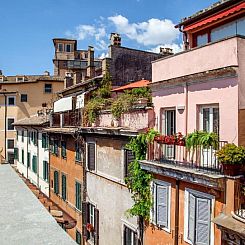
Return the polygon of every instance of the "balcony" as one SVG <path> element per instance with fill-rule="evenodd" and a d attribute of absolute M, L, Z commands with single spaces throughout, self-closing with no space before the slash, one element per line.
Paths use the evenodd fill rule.
<path fill-rule="evenodd" d="M 115 120 L 110 110 L 106 111 L 102 111 L 97 121 L 96 122 L 96 126 L 99 127 L 119 127 L 126 128 L 132 130 L 139 130 L 153 127 L 154 125 L 154 113 L 153 108 L 149 107 L 147 108 L 135 109 L 131 109 L 129 112 L 123 113 L 120 119 L 119 120 Z"/>
<path fill-rule="evenodd" d="M 219 141 L 218 149 L 213 149 L 215 148 L 210 147 L 206 148 L 200 146 L 194 147 L 196 149 L 188 150 L 185 145 L 170 144 L 166 143 L 162 143 L 156 140 L 154 140 L 153 144 L 150 144 L 148 148 L 147 161 L 154 162 L 161 164 L 178 167 L 182 168 L 195 170 L 201 172 L 205 172 L 209 174 L 222 174 L 222 167 L 220 163 L 219 163 L 215 154 L 217 150 L 221 148 L 228 142 L 224 141 Z"/>
<path fill-rule="evenodd" d="M 67 64 L 67 67 L 70 69 L 85 69 L 87 67 L 88 63 L 86 60 L 82 61 L 78 60 L 69 60 Z"/>
<path fill-rule="evenodd" d="M 76 127 L 81 126 L 82 120 L 82 114 L 81 110 L 77 109 L 78 110 L 65 111 L 67 112 L 59 113 L 53 113 L 51 116 L 51 127 L 56 127 L 60 128 L 67 127 Z"/>
<path fill-rule="evenodd" d="M 244 47 L 245 43 L 245 38 L 240 36 L 237 36 L 225 39 L 196 48 L 184 52 L 178 53 L 172 56 L 154 61 L 152 67 L 152 73 L 153 71 L 152 82 L 165 81 L 171 79 L 190 75 L 207 71 L 219 69 L 227 67 L 237 67 L 239 64 L 238 60 L 238 56 L 244 57 L 245 53 Z"/>

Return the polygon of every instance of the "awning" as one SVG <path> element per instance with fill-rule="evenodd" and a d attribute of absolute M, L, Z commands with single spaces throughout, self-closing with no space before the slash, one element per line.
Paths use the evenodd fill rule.
<path fill-rule="evenodd" d="M 59 100 L 55 102 L 54 103 L 54 112 L 62 112 L 72 110 L 72 96 L 68 97 L 66 97 Z"/>
<path fill-rule="evenodd" d="M 209 23 L 211 23 L 218 20 L 233 14 L 242 10 L 245 10 L 245 3 L 242 3 L 229 9 L 221 12 L 203 20 L 193 24 L 185 27 L 183 31 L 187 31 L 192 30 L 199 27 L 203 26 Z"/>

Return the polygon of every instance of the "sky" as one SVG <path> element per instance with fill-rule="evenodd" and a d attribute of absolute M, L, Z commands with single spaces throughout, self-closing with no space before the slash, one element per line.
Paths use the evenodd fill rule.
<path fill-rule="evenodd" d="M 54 50 L 52 40 L 54 38 L 69 38 L 78 39 L 78 49 L 86 49 L 89 44 L 95 47 L 95 55 L 98 57 L 106 57 L 109 43 L 109 37 L 111 32 L 117 32 L 121 34 L 122 40 L 122 46 L 158 52 L 160 46 L 173 48 L 174 52 L 181 51 L 181 36 L 179 31 L 173 27 L 183 18 L 191 15 L 215 2 L 215 0 L 123 0 L 119 1 L 115 0 L 0 0 L 0 70 L 2 70 L 4 75 L 31 74 L 41 74 L 46 70 L 50 71 L 53 75 L 53 68 L 52 59 L 54 55 Z"/>

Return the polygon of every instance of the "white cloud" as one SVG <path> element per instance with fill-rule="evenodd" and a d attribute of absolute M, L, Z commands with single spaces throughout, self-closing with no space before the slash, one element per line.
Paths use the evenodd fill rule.
<path fill-rule="evenodd" d="M 148 50 L 148 51 L 157 53 L 161 52 L 160 51 L 161 46 L 163 48 L 171 48 L 173 51 L 173 53 L 177 53 L 182 51 L 183 50 L 183 46 L 181 43 L 180 45 L 175 43 L 171 44 L 166 44 L 158 45 L 155 47 Z"/>
<path fill-rule="evenodd" d="M 125 17 L 121 15 L 114 16 L 108 17 L 108 20 L 112 22 L 116 26 L 116 31 L 122 34 L 125 34 L 129 39 L 134 40 L 138 43 L 144 45 L 144 46 L 157 45 L 164 43 L 165 44 L 172 44 L 179 36 L 179 31 L 174 27 L 174 23 L 170 20 L 166 19 L 161 20 L 152 18 L 145 22 L 135 23 L 129 23 L 129 20 Z"/>
<path fill-rule="evenodd" d="M 179 31 L 174 27 L 174 23 L 170 20 L 166 19 L 160 19 L 152 18 L 148 20 L 142 22 L 136 23 L 132 23 L 125 17 L 121 15 L 115 15 L 107 18 L 100 16 L 98 20 L 95 20 L 92 25 L 82 24 L 77 26 L 73 32 L 69 31 L 66 32 L 66 36 L 76 39 L 80 41 L 87 40 L 94 46 L 96 50 L 100 51 L 101 53 L 106 51 L 108 47 L 109 41 L 109 32 L 116 32 L 122 35 L 122 39 L 126 36 L 129 40 L 133 41 L 138 44 L 136 45 L 141 47 L 159 53 L 159 47 L 168 47 L 172 48 L 176 52 L 180 51 L 181 47 L 182 46 L 178 45 Z"/>
<path fill-rule="evenodd" d="M 99 56 L 100 59 L 103 59 L 109 57 L 109 54 L 104 52 L 100 54 L 102 55 Z"/>

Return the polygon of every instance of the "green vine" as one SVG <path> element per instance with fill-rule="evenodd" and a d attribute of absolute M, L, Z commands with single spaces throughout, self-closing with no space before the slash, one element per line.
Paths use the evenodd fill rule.
<path fill-rule="evenodd" d="M 132 194 L 132 198 L 134 201 L 134 205 L 128 211 L 129 215 L 134 216 L 138 216 L 143 218 L 148 221 L 150 217 L 150 212 L 152 205 L 152 201 L 150 184 L 153 176 L 149 173 L 141 169 L 140 165 L 139 160 L 145 160 L 147 151 L 147 145 L 152 142 L 155 136 L 159 135 L 159 133 L 153 129 L 151 129 L 146 133 L 141 133 L 136 137 L 132 138 L 128 144 L 127 143 L 127 148 L 133 152 L 135 159 L 129 166 L 129 175 L 125 179 L 128 188 Z"/>

